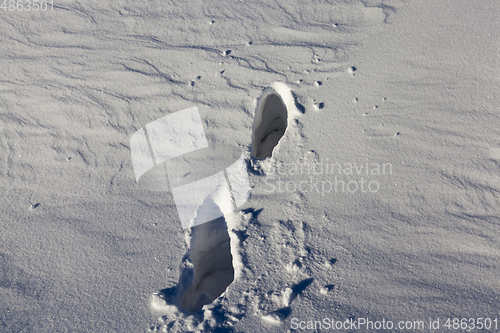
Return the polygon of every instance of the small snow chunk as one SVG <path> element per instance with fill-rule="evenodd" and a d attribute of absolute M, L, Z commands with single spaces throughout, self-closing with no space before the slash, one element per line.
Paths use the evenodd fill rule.
<path fill-rule="evenodd" d="M 323 102 L 319 102 L 321 103 L 315 103 L 313 106 L 316 111 L 317 111 L 324 108 L 324 106 L 325 106 Z"/>
<path fill-rule="evenodd" d="M 289 306 L 291 302 L 292 298 L 293 291 L 292 288 L 286 288 L 284 292 L 283 293 L 283 303 L 285 306 Z"/>
<path fill-rule="evenodd" d="M 324 287 L 320 289 L 320 293 L 324 295 L 326 295 L 330 293 L 334 293 L 333 292 L 335 289 L 335 285 L 328 285 L 324 286 Z"/>
<path fill-rule="evenodd" d="M 157 293 L 154 293 L 151 299 L 151 307 L 155 309 L 161 309 L 167 306 L 166 300 Z"/>
<path fill-rule="evenodd" d="M 271 324 L 280 324 L 285 318 L 285 317 L 282 313 L 276 312 L 274 312 L 262 317 L 263 320 Z"/>
<path fill-rule="evenodd" d="M 288 272 L 297 272 L 301 267 L 302 269 L 302 260 L 300 257 L 293 262 L 286 265 L 286 268 Z"/>
<path fill-rule="evenodd" d="M 285 267 L 288 272 L 294 272 L 298 271 L 299 267 L 298 267 L 292 263 L 290 263 L 285 266 Z"/>

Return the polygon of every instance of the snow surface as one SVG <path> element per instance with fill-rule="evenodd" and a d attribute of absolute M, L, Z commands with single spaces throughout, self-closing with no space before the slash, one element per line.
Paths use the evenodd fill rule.
<path fill-rule="evenodd" d="M 207 1 L 54 1 L 54 9 L 41 12 L 0 10 L 0 194 L 0 332 L 298 332 L 294 323 L 328 318 L 335 320 L 424 321 L 429 332 L 429 320 L 452 318 L 499 317 L 500 226 L 499 1 L 429 0 Z M 183 229 L 171 192 L 153 192 L 136 185 L 129 139 L 147 124 L 169 114 L 197 106 L 209 145 L 218 151 L 245 152 L 252 195 L 234 214 L 188 229 Z M 253 124 L 258 98 L 272 85 L 289 88 L 297 113 L 269 158 L 260 160 L 250 157 Z M 222 168 L 235 162 L 233 152 L 216 156 Z"/>

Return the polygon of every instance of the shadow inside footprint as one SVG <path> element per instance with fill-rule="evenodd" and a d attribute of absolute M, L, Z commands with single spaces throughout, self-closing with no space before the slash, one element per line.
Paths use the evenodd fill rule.
<path fill-rule="evenodd" d="M 253 125 L 253 129 L 251 153 L 253 157 L 260 159 L 271 157 L 274 148 L 284 134 L 287 127 L 288 119 L 288 113 L 287 108 L 280 95 L 273 89 L 270 88 L 265 91 L 258 101 L 257 108 Z"/>
<path fill-rule="evenodd" d="M 234 280 L 234 273 L 233 260 L 230 248 L 230 238 L 227 230 L 227 226 L 224 216 L 211 221 L 192 227 L 191 245 L 189 253 L 189 257 L 194 267 L 194 280 L 192 285 L 185 293 L 182 300 L 182 307 L 190 312 L 199 312 L 204 305 L 212 303 L 218 297 L 219 297 Z"/>

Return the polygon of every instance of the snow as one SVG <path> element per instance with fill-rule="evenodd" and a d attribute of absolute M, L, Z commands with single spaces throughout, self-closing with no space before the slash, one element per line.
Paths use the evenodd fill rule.
<path fill-rule="evenodd" d="M 499 118 L 499 2 L 492 0 L 476 1 L 330 0 L 312 1 L 138 1 L 54 1 L 53 11 L 0 10 L 0 143 L 0 332 L 294 332 L 325 319 L 337 321 L 368 319 L 374 321 L 424 321 L 426 332 L 438 317 L 442 331 L 447 318 L 498 318 L 500 151 Z M 198 198 L 196 216 L 225 216 L 184 229 L 174 192 L 163 187 L 166 181 L 177 189 L 223 171 L 217 184 L 229 183 Z M 150 146 L 160 153 L 164 140 L 178 141 L 201 152 L 167 157 L 166 168 L 151 162 Z M 172 126 L 167 130 L 152 125 L 183 110 L 197 110 L 195 127 Z M 258 143 L 265 142 L 266 159 L 254 158 Z M 264 105 L 269 94 L 278 98 L 277 108 Z M 192 132 L 191 138 L 170 135 L 176 131 Z M 200 124 L 208 145 L 196 146 L 195 141 L 203 141 Z"/>

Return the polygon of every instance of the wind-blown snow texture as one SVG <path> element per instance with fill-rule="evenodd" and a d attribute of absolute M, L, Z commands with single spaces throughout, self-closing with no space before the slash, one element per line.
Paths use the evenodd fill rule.
<path fill-rule="evenodd" d="M 363 318 L 398 321 L 499 316 L 500 161 L 498 28 L 499 5 L 497 1 L 434 0 L 256 1 L 54 1 L 54 9 L 43 12 L 0 10 L 0 263 L 0 332 L 295 332 L 293 321 Z M 129 141 L 133 133 L 158 117 L 194 106 L 198 107 L 210 145 L 247 151 L 252 195 L 240 211 L 217 221 L 212 231 L 201 228 L 183 231 L 171 193 L 150 192 L 137 188 L 131 163 Z M 249 157 L 253 118 L 258 96 L 275 81 L 289 86 L 301 115 L 292 121 L 270 159 L 259 161 Z M 231 280 L 231 273 L 235 278 L 223 295 L 194 315 L 182 307 L 184 295 L 194 280 L 208 293 L 188 293 L 201 299 L 185 298 L 192 311 L 205 303 Z M 341 181 L 359 186 L 364 179 L 365 191 L 340 191 Z M 299 174 L 297 167 L 315 166 L 316 175 Z M 220 261 L 200 261 L 205 253 L 216 253 Z M 204 286 L 215 279 L 221 284 Z"/>

